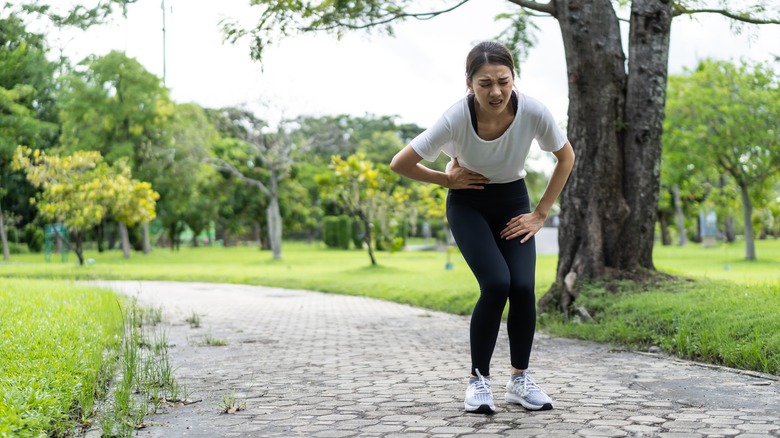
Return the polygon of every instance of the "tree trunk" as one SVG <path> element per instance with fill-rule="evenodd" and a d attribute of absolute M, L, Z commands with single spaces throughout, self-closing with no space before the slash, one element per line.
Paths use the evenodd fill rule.
<path fill-rule="evenodd" d="M 128 230 L 127 225 L 123 222 L 118 222 L 119 228 L 121 241 L 121 245 L 124 258 L 130 258 L 130 243 Z"/>
<path fill-rule="evenodd" d="M 703 223 L 703 214 L 701 213 L 696 216 L 696 227 L 694 235 L 692 239 L 694 243 L 702 243 L 703 239 L 702 233 Z"/>
<path fill-rule="evenodd" d="M 669 43 L 672 19 L 672 2 L 668 0 L 632 0 L 629 41 L 629 59 L 625 113 L 626 127 L 623 148 L 623 190 L 630 212 L 619 239 L 622 243 L 620 270 L 634 270 L 639 268 L 655 270 L 652 257 L 654 234 L 660 185 L 661 149 L 667 81 Z"/>
<path fill-rule="evenodd" d="M 105 233 L 105 225 L 106 221 L 104 217 L 97 227 L 96 232 L 96 238 L 98 250 L 99 253 L 103 253 L 105 249 L 104 247 Z"/>
<path fill-rule="evenodd" d="M 3 260 L 9 260 L 10 256 L 9 243 L 8 245 L 7 235 L 4 223 L 3 212 L 1 205 L 0 208 L 0 240 L 2 244 L 3 256 Z"/>
<path fill-rule="evenodd" d="M 746 260 L 756 260 L 754 231 L 752 221 L 752 204 L 750 198 L 748 186 L 745 184 L 740 184 L 740 191 L 743 205 L 744 229 L 744 236 L 746 248 Z"/>
<path fill-rule="evenodd" d="M 143 246 L 142 248 L 143 254 L 150 254 L 151 252 L 151 245 L 150 238 L 149 223 L 145 223 L 142 225 L 143 235 Z"/>
<path fill-rule="evenodd" d="M 554 306 L 566 312 L 577 294 L 576 288 L 566 287 L 563 279 L 596 278 L 615 270 L 632 273 L 642 269 L 653 270 L 652 251 L 658 199 L 662 126 L 665 101 L 666 74 L 671 17 L 671 2 L 662 0 L 633 0 L 629 48 L 631 61 L 627 75 L 619 25 L 612 2 L 608 0 L 560 0 L 555 2 L 557 20 L 560 26 L 565 49 L 569 82 L 568 136 L 577 154 L 575 166 L 561 197 L 561 225 L 559 229 L 559 259 L 556 282 L 539 302 L 540 314 L 548 306 Z"/>
<path fill-rule="evenodd" d="M 178 227 L 176 222 L 170 224 L 168 228 L 169 236 L 171 243 L 171 250 L 174 251 L 177 249 L 177 231 Z"/>
<path fill-rule="evenodd" d="M 76 253 L 80 266 L 84 266 L 83 245 L 82 232 L 75 233 L 75 247 L 74 252 Z M 56 234 L 59 236 L 59 233 Z"/>
<path fill-rule="evenodd" d="M 269 202 L 267 208 L 267 222 L 269 243 L 273 254 L 273 259 L 278 260 L 282 259 L 282 222 L 279 205 L 278 194 L 278 182 L 276 174 L 272 170 L 270 181 L 271 186 L 270 191 Z"/>
<path fill-rule="evenodd" d="M 669 230 L 669 214 L 665 213 L 659 212 L 659 221 L 661 229 L 662 245 L 667 246 L 671 246 L 671 238 Z"/>
<path fill-rule="evenodd" d="M 675 212 L 677 223 L 677 227 L 680 235 L 678 245 L 683 246 L 687 245 L 688 241 L 684 221 L 684 215 L 681 202 L 679 186 L 674 184 L 673 189 L 673 197 Z"/>
<path fill-rule="evenodd" d="M 730 216 L 725 220 L 725 233 L 724 231 L 725 238 L 728 243 L 733 243 L 736 239 L 736 233 L 734 225 L 734 218 Z"/>
<path fill-rule="evenodd" d="M 377 264 L 374 256 L 372 244 L 372 235 L 371 231 L 372 225 L 370 220 L 364 213 L 359 213 L 358 215 L 363 224 L 365 230 L 363 239 L 367 246 L 368 252 L 371 262 L 372 266 L 376 266 Z"/>

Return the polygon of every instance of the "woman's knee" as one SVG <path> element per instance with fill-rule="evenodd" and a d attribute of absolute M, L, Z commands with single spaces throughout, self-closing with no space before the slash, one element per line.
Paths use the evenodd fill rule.
<path fill-rule="evenodd" d="M 511 281 L 507 278 L 503 278 L 497 275 L 494 275 L 478 280 L 482 296 L 492 299 L 505 300 L 509 297 L 511 289 Z"/>

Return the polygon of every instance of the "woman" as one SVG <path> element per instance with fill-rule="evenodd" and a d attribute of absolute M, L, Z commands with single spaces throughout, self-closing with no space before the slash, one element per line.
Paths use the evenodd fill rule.
<path fill-rule="evenodd" d="M 480 286 L 480 296 L 473 310 L 470 326 L 471 372 L 464 403 L 466 412 L 495 413 L 490 377 L 490 362 L 495 346 L 505 305 L 509 301 L 507 327 L 510 343 L 511 375 L 506 387 L 505 400 L 532 410 L 552 409 L 552 401 L 527 372 L 536 324 L 535 297 L 535 268 L 536 256 L 534 236 L 542 226 L 555 200 L 561 192 L 574 164 L 574 153 L 570 144 L 544 105 L 514 88 L 514 59 L 505 46 L 495 42 L 483 42 L 474 47 L 466 58 L 466 75 L 468 95 L 449 108 L 435 124 L 413 140 L 393 158 L 390 168 L 399 174 L 418 181 L 438 184 L 449 189 L 447 199 L 447 219 L 457 244 Z M 555 155 L 557 163 L 543 195 L 535 210 L 531 211 L 525 182 L 525 159 L 535 138 L 542 149 Z M 452 158 L 445 174 L 419 164 L 422 159 L 434 161 L 441 151 Z"/>

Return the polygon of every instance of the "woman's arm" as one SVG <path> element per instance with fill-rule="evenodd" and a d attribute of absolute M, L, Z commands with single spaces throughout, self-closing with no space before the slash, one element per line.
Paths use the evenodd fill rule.
<path fill-rule="evenodd" d="M 483 185 L 490 181 L 483 176 L 460 166 L 456 158 L 446 173 L 433 170 L 419 164 L 422 158 L 411 146 L 408 145 L 394 156 L 390 164 L 390 169 L 401 175 L 418 181 L 437 184 L 443 187 L 451 189 L 461 189 L 465 188 L 478 189 L 484 189 Z"/>
<path fill-rule="evenodd" d="M 540 214 L 546 219 L 550 209 L 562 191 L 565 184 L 571 172 L 574 163 L 575 157 L 571 144 L 567 141 L 563 148 L 553 153 L 556 157 L 557 161 L 550 179 L 544 193 L 537 206 L 535 212 Z"/>
<path fill-rule="evenodd" d="M 536 208 L 532 213 L 520 215 L 512 219 L 508 222 L 506 228 L 499 234 L 503 238 L 509 240 L 520 236 L 524 236 L 520 243 L 524 243 L 539 231 L 543 225 L 546 219 L 550 209 L 560 194 L 571 172 L 574 163 L 575 157 L 571 144 L 567 141 L 563 148 L 553 153 L 557 159 L 557 161 L 547 186 Z"/>

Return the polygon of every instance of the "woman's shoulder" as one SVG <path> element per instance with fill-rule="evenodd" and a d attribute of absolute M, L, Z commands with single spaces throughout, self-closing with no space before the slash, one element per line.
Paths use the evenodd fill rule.
<path fill-rule="evenodd" d="M 518 112 L 521 112 L 525 114 L 538 115 L 542 115 L 547 108 L 541 101 L 531 96 L 521 92 L 517 91 L 519 103 L 518 107 Z"/>
<path fill-rule="evenodd" d="M 444 115 L 450 118 L 458 118 L 468 114 L 468 96 L 464 96 L 464 97 L 458 100 L 451 105 L 444 113 Z"/>

